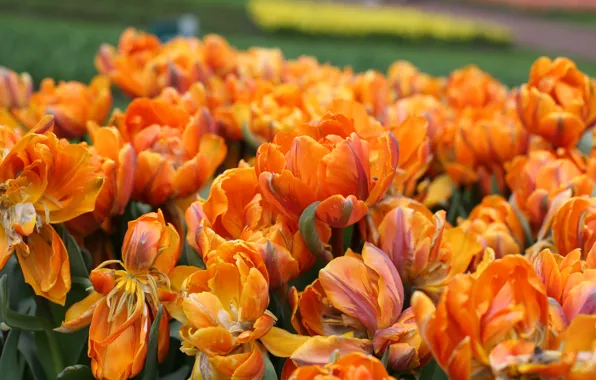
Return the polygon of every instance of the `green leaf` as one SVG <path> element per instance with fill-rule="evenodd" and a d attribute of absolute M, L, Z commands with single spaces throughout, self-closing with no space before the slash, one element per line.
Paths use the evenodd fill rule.
<path fill-rule="evenodd" d="M 256 136 L 251 132 L 249 127 L 248 122 L 243 122 L 242 125 L 242 132 L 244 141 L 251 147 L 255 149 L 256 150 L 258 149 L 260 145 L 264 143 L 264 140 L 263 140 L 257 136 Z"/>
<path fill-rule="evenodd" d="M 48 378 L 38 358 L 36 350 L 36 346 L 33 337 L 31 333 L 23 332 L 19 340 L 18 349 L 22 354 L 25 359 L 32 374 L 35 380 L 48 380 Z"/>
<path fill-rule="evenodd" d="M 0 373 L 4 379 L 22 379 L 25 361 L 18 355 L 18 345 L 21 333 L 21 331 L 16 329 L 11 329 L 2 347 L 2 354 L 0 358 Z"/>
<path fill-rule="evenodd" d="M 444 373 L 442 369 L 433 358 L 429 363 L 422 368 L 419 379 L 422 380 L 449 380 L 448 376 Z"/>
<path fill-rule="evenodd" d="M 158 312 L 153 322 L 150 330 L 149 341 L 144 369 L 143 380 L 159 380 L 158 366 L 158 362 L 157 358 L 159 329 L 160 322 L 163 314 L 163 305 L 160 305 Z"/>
<path fill-rule="evenodd" d="M 278 378 L 274 367 L 268 355 L 264 353 L 262 353 L 265 364 L 265 370 L 264 375 L 262 379 L 265 380 L 277 380 Z"/>
<path fill-rule="evenodd" d="M 455 224 L 460 213 L 462 209 L 462 197 L 461 190 L 455 186 L 452 193 L 451 204 L 447 213 L 447 218 L 449 222 L 453 225 Z"/>
<path fill-rule="evenodd" d="M 593 136 L 592 131 L 590 128 L 581 138 L 577 145 L 577 147 L 584 155 L 589 156 L 592 150 L 593 144 Z"/>
<path fill-rule="evenodd" d="M 326 261 L 330 261 L 333 257 L 331 253 L 325 247 L 317 231 L 315 222 L 316 216 L 316 209 L 320 202 L 317 201 L 308 206 L 303 212 L 299 220 L 299 229 L 303 239 L 308 249 L 314 254 L 325 259 Z"/>
<path fill-rule="evenodd" d="M 352 237 L 354 233 L 355 225 L 351 225 L 343 229 L 343 246 L 347 248 L 351 248 L 352 242 Z"/>
<path fill-rule="evenodd" d="M 7 276 L 3 275 L 0 279 L 0 313 L 2 317 L 2 321 L 11 327 L 29 331 L 44 331 L 53 329 L 50 323 L 47 319 L 16 312 L 8 307 L 9 303 L 7 285 L 6 287 Z"/>
<path fill-rule="evenodd" d="M 89 278 L 89 273 L 82 252 L 73 237 L 63 225 L 60 225 L 55 227 L 57 231 L 65 245 L 68 253 L 70 263 L 71 275 L 73 277 Z"/>
<path fill-rule="evenodd" d="M 188 265 L 196 267 L 203 269 L 205 269 L 205 264 L 200 256 L 190 245 L 187 241 L 185 241 L 184 246 L 184 250 L 183 254 L 187 264 Z"/>
<path fill-rule="evenodd" d="M 388 366 L 389 359 L 390 355 L 390 345 L 387 345 L 384 352 L 382 357 L 381 360 L 381 361 L 386 369 Z"/>
<path fill-rule="evenodd" d="M 78 364 L 64 368 L 64 370 L 57 376 L 57 380 L 93 380 L 92 370 L 87 366 Z"/>

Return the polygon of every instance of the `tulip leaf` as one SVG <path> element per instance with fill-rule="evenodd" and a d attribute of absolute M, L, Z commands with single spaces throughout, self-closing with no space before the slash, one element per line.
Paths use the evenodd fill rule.
<path fill-rule="evenodd" d="M 390 355 L 390 345 L 387 345 L 383 354 L 381 361 L 386 369 L 388 366 Z"/>
<path fill-rule="evenodd" d="M 187 379 L 190 371 L 191 371 L 191 369 L 188 365 L 184 365 L 174 372 L 171 373 L 165 376 L 161 376 L 159 380 L 174 380 Z"/>
<path fill-rule="evenodd" d="M 70 262 L 71 276 L 74 277 L 89 278 L 89 272 L 82 252 L 78 245 L 72 236 L 68 231 L 65 226 L 61 225 L 55 227 L 65 246 L 67 250 Z"/>
<path fill-rule="evenodd" d="M 307 247 L 312 253 L 329 261 L 332 259 L 331 253 L 326 250 L 322 241 L 316 228 L 316 210 L 320 202 L 317 201 L 308 206 L 303 212 L 299 220 L 299 230 L 304 241 Z"/>
<path fill-rule="evenodd" d="M 432 360 L 423 367 L 420 373 L 419 380 L 448 380 L 448 377 L 442 369 L 433 358 Z"/>
<path fill-rule="evenodd" d="M 36 350 L 36 345 L 34 341 L 32 333 L 23 332 L 20 337 L 18 345 L 18 349 L 22 354 L 25 359 L 32 374 L 35 380 L 49 380 L 38 358 L 38 354 Z"/>
<path fill-rule="evenodd" d="M 2 346 L 2 354 L 0 358 L 0 373 L 4 379 L 21 379 L 23 374 L 25 361 L 18 354 L 18 345 L 21 333 L 21 331 L 17 329 L 11 329 L 9 332 L 7 337 Z"/>
<path fill-rule="evenodd" d="M 589 156 L 592 150 L 593 144 L 594 143 L 593 138 L 592 130 L 591 129 L 584 133 L 583 135 L 579 141 L 577 145 L 577 147 L 584 155 Z"/>
<path fill-rule="evenodd" d="M 17 312 L 9 308 L 9 303 L 7 285 L 6 287 L 7 276 L 3 275 L 0 279 L 0 312 L 2 321 L 11 327 L 29 331 L 48 331 L 52 329 L 50 322 L 47 319 L 34 316 Z"/>
<path fill-rule="evenodd" d="M 158 312 L 153 322 L 150 330 L 149 341 L 142 379 L 145 380 L 155 380 L 159 379 L 158 366 L 158 351 L 159 329 L 161 319 L 163 315 L 163 305 L 160 305 Z"/>
<path fill-rule="evenodd" d="M 277 380 L 278 378 L 274 367 L 268 355 L 268 354 L 263 353 L 263 358 L 265 365 L 265 369 L 264 374 L 262 379 L 265 380 Z"/>
<path fill-rule="evenodd" d="M 260 145 L 264 143 L 264 140 L 263 140 L 257 136 L 256 136 L 251 132 L 248 123 L 246 121 L 242 123 L 242 132 L 244 141 L 248 144 L 248 145 L 256 150 L 258 149 Z"/>
<path fill-rule="evenodd" d="M 457 219 L 462 208 L 462 198 L 461 189 L 454 187 L 452 192 L 451 203 L 448 211 L 447 212 L 447 219 L 452 225 L 456 223 Z"/>
<path fill-rule="evenodd" d="M 93 380 L 93 376 L 91 370 L 88 366 L 79 364 L 64 368 L 64 370 L 57 376 L 57 380 Z"/>

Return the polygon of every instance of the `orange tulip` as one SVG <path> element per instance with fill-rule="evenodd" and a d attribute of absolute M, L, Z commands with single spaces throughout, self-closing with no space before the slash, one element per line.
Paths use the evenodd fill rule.
<path fill-rule="evenodd" d="M 496 195 L 491 195 L 483 198 L 481 203 L 473 208 L 467 220 L 462 220 L 457 224 L 465 231 L 472 231 L 478 236 L 481 243 L 485 248 L 491 247 L 495 252 L 497 259 L 506 255 L 523 253 L 525 245 L 525 239 L 523 227 L 517 215 L 509 203 L 503 197 Z"/>
<path fill-rule="evenodd" d="M 3 156 L 11 150 L 23 136 L 21 129 L 16 129 L 9 126 L 3 125 L 0 119 L 0 149 Z"/>
<path fill-rule="evenodd" d="M 407 196 L 412 196 L 414 193 L 419 180 L 426 172 L 433 157 L 430 148 L 430 142 L 428 134 L 428 123 L 424 117 L 409 117 L 402 123 L 395 127 L 389 127 L 389 129 L 395 136 L 400 146 L 398 166 L 399 170 L 396 174 L 393 182 L 394 188 L 398 193 Z"/>
<path fill-rule="evenodd" d="M 57 331 L 64 332 L 72 332 L 90 324 L 88 347 L 88 354 L 91 359 L 91 368 L 96 379 L 103 379 L 107 380 L 132 378 L 142 370 L 146 357 L 149 336 L 148 332 L 162 302 L 168 301 L 171 297 L 162 298 L 171 293 L 168 276 L 174 267 L 180 255 L 180 239 L 174 227 L 166 224 L 162 212 L 144 215 L 129 224 L 122 248 L 122 261 L 107 261 L 92 271 L 90 277 L 94 291 L 83 300 L 75 304 L 67 311 L 65 320 Z M 165 311 L 159 324 L 158 345 L 158 361 L 163 361 L 168 351 L 169 343 L 168 315 Z M 115 270 L 104 267 L 110 264 L 119 264 L 123 269 Z"/>
<path fill-rule="evenodd" d="M 446 224 L 444 211 L 438 211 L 432 218 L 428 212 L 421 211 L 415 207 L 403 206 L 395 208 L 385 216 L 378 229 L 380 238 L 380 248 L 386 253 L 397 269 L 405 283 L 437 299 L 447 285 L 456 275 L 465 272 L 474 258 L 482 252 L 482 245 L 478 243 L 476 235 L 470 232 L 466 233 L 461 227 L 449 228 Z"/>
<path fill-rule="evenodd" d="M 485 72 L 473 65 L 471 65 L 452 72 L 447 81 L 446 92 L 446 96 L 449 104 L 453 107 L 461 110 L 466 107 L 479 108 L 489 106 L 496 106 L 500 107 L 504 105 L 507 93 L 505 86 Z"/>
<path fill-rule="evenodd" d="M 95 65 L 100 73 L 108 76 L 113 83 L 126 93 L 132 96 L 155 96 L 161 88 L 157 82 L 163 82 L 163 80 L 159 81 L 155 78 L 156 73 L 149 63 L 158 54 L 162 47 L 161 43 L 156 36 L 139 32 L 132 28 L 127 28 L 120 37 L 117 48 L 106 44 L 101 46 L 95 59 Z"/>
<path fill-rule="evenodd" d="M 551 227 L 553 243 L 559 254 L 564 255 L 579 247 L 584 258 L 590 267 L 596 268 L 596 234 L 594 233 L 596 229 L 596 204 L 593 198 L 584 198 L 576 197 L 570 199 L 563 204 L 553 216 Z"/>
<path fill-rule="evenodd" d="M 18 74 L 4 67 L 0 67 L 0 108 L 12 109 L 13 108 L 22 108 L 28 106 L 33 90 L 33 83 L 30 75 L 27 73 Z"/>
<path fill-rule="evenodd" d="M 376 139 L 370 144 L 354 132 L 345 138 L 330 134 L 318 141 L 309 136 L 290 137 L 279 133 L 272 144 L 265 144 L 260 147 L 257 153 L 256 165 L 261 191 L 265 200 L 274 205 L 279 212 L 294 220 L 298 220 L 305 208 L 316 201 L 321 201 L 316 210 L 318 218 L 332 227 L 341 228 L 351 225 L 358 221 L 367 213 L 368 207 L 378 202 L 388 189 L 396 171 L 398 159 L 398 146 L 394 135 L 389 132 Z"/>
<path fill-rule="evenodd" d="M 233 378 L 242 374 L 248 378 L 260 378 L 264 371 L 264 364 L 258 340 L 269 331 L 276 321 L 275 316 L 268 311 L 269 297 L 268 273 L 262 262 L 241 254 L 221 252 L 223 257 L 215 255 L 212 262 L 207 262 L 207 269 L 195 272 L 186 279 L 182 288 L 184 296 L 182 307 L 184 312 L 183 325 L 179 330 L 183 342 L 182 351 L 189 355 L 196 357 L 196 364 L 192 374 L 198 378 Z"/>
<path fill-rule="evenodd" d="M 518 98 L 518 113 L 523 124 L 530 132 L 541 136 L 557 147 L 573 148 L 581 137 L 584 130 L 592 125 L 596 120 L 596 88 L 589 77 L 580 71 L 576 66 L 574 62 L 566 58 L 558 58 L 553 61 L 545 56 L 536 60 L 531 69 L 528 83 L 521 86 Z"/>
<path fill-rule="evenodd" d="M 290 304 L 292 308 L 292 325 L 300 334 L 315 336 L 348 336 L 356 338 L 363 344 L 373 343 L 372 351 L 381 358 L 387 349 L 390 351 L 389 368 L 398 371 L 405 371 L 420 367 L 429 359 L 428 350 L 422 345 L 410 310 L 401 311 L 403 304 L 403 286 L 398 273 L 383 252 L 369 243 L 365 243 L 361 256 L 348 250 L 345 256 L 333 259 L 321 271 L 317 280 L 299 294 L 294 287 L 290 291 Z M 323 340 L 318 343 L 312 343 L 313 349 L 328 341 Z M 350 281 L 346 281 L 345 272 L 350 274 Z M 296 361 L 298 356 L 294 353 L 291 360 Z"/>
<path fill-rule="evenodd" d="M 112 105 L 112 99 L 109 80 L 105 77 L 96 76 L 87 87 L 84 83 L 72 81 L 55 83 L 53 79 L 47 78 L 42 81 L 39 91 L 31 96 L 28 107 L 13 110 L 19 120 L 29 128 L 34 127 L 42 116 L 48 113 L 54 115 L 55 125 L 55 132 L 59 137 L 72 138 L 83 136 L 87 131 L 87 121 L 102 123 L 107 117 Z"/>
<path fill-rule="evenodd" d="M 101 227 L 109 231 L 111 218 L 113 216 L 121 215 L 129 201 L 132 193 L 136 166 L 136 155 L 130 143 L 124 143 L 117 129 L 113 127 L 100 128 L 96 125 L 90 123 L 89 130 L 94 144 L 87 149 L 94 155 L 92 162 L 104 178 L 104 185 L 97 199 L 95 209 L 91 212 L 82 215 L 66 223 L 70 232 L 81 237 L 87 237 Z"/>
<path fill-rule="evenodd" d="M 205 261 L 209 260 L 219 246 L 227 239 L 240 239 L 252 244 L 267 264 L 271 277 L 270 285 L 274 290 L 307 270 L 314 263 L 315 259 L 306 246 L 296 224 L 274 210 L 272 206 L 265 202 L 260 193 L 254 168 L 238 168 L 228 170 L 216 178 L 211 186 L 209 197 L 206 201 L 197 201 L 186 210 L 186 220 L 188 228 L 187 241 Z M 318 231 L 326 242 L 329 238 L 330 231 L 322 226 Z"/>
<path fill-rule="evenodd" d="M 506 181 L 513 194 L 513 200 L 522 213 L 527 216 L 533 231 L 538 231 L 546 217 L 554 197 L 566 190 L 571 189 L 573 195 L 578 196 L 592 194 L 593 184 L 585 173 L 585 164 L 579 161 L 571 154 L 566 155 L 562 152 L 553 153 L 547 150 L 530 151 L 527 156 L 518 156 L 505 166 L 507 172 Z"/>
<path fill-rule="evenodd" d="M 418 94 L 429 95 L 435 98 L 441 98 L 444 92 L 445 82 L 443 78 L 434 78 L 427 74 L 421 72 L 409 62 L 405 61 L 395 61 L 389 68 L 387 76 L 390 83 L 390 87 L 394 92 L 393 98 L 398 99 L 403 99 Z"/>
<path fill-rule="evenodd" d="M 313 380 L 317 379 L 340 380 L 356 380 L 360 379 L 381 380 L 395 380 L 389 374 L 381 362 L 373 356 L 355 352 L 344 356 L 335 361 L 324 366 L 306 366 L 297 368 L 289 377 L 290 380 Z"/>
<path fill-rule="evenodd" d="M 407 98 L 400 99 L 388 107 L 385 119 L 386 125 L 395 125 L 403 123 L 407 119 L 412 116 L 422 116 L 426 118 L 428 123 L 427 132 L 432 147 L 435 148 L 443 138 L 444 132 L 452 118 L 452 111 L 449 107 L 430 95 L 415 95 Z"/>
<path fill-rule="evenodd" d="M 490 362 L 493 374 L 498 378 L 525 377 L 556 378 L 576 380 L 593 378 L 596 374 L 596 370 L 594 354 L 596 347 L 596 316 L 580 315 L 562 334 L 563 348 L 553 347 L 547 350 L 530 341 L 510 340 L 500 344 L 490 353 Z"/>
<path fill-rule="evenodd" d="M 505 112 L 492 108 L 465 108 L 455 119 L 438 148 L 439 159 L 443 164 L 446 171 L 456 183 L 468 184 L 479 180 L 484 194 L 491 194 L 492 174 L 500 191 L 505 193 L 505 173 L 504 164 L 519 155 L 525 154 L 528 148 L 528 135 L 517 119 L 516 115 L 511 112 Z"/>
<path fill-rule="evenodd" d="M 280 83 L 283 69 L 285 61 L 283 52 L 278 48 L 268 48 L 252 47 L 243 53 L 239 53 L 237 57 L 238 61 L 238 70 L 241 77 L 249 79 L 261 79 L 269 81 L 276 84 Z"/>
<path fill-rule="evenodd" d="M 477 277 L 470 275 L 461 275 L 454 278 L 447 286 L 437 306 L 422 292 L 415 292 L 412 298 L 412 306 L 423 340 L 430 348 L 434 357 L 450 378 L 465 379 L 492 377 L 490 356 L 499 345 L 512 337 L 535 344 L 539 347 L 547 347 L 550 337 L 547 330 L 549 320 L 547 295 L 544 286 L 528 261 L 520 255 L 510 255 L 492 262 Z"/>
<path fill-rule="evenodd" d="M 137 166 L 132 198 L 156 206 L 163 204 L 170 198 L 182 198 L 196 193 L 206 182 L 226 156 L 226 145 L 221 137 L 205 132 L 203 113 L 193 117 L 183 108 L 161 99 L 153 100 L 142 98 L 133 101 L 123 116 L 117 120 L 118 127 L 125 141 L 131 143 L 137 154 Z"/>
<path fill-rule="evenodd" d="M 532 259 L 533 266 L 545 285 L 548 296 L 561 305 L 565 321 L 571 321 L 579 314 L 590 314 L 594 313 L 596 305 L 596 268 L 587 268 L 585 262 L 581 260 L 581 251 L 576 249 L 568 253 L 565 257 L 551 252 L 547 249 L 543 250 Z"/>
<path fill-rule="evenodd" d="M 389 98 L 389 90 L 387 80 L 381 73 L 371 70 L 355 76 L 353 86 L 354 100 L 355 100 L 365 105 L 368 113 L 379 119 L 384 119 L 384 115 Z"/>
<path fill-rule="evenodd" d="M 40 133 L 30 132 L 17 142 L 6 154 L 0 165 L 0 213 L 3 228 L 0 229 L 0 243 L 1 247 L 0 267 L 4 266 L 12 253 L 16 251 L 26 282 L 31 285 L 37 294 L 57 303 L 64 304 L 66 297 L 71 285 L 69 259 L 64 244 L 50 224 L 65 222 L 94 209 L 97 198 L 102 188 L 103 180 L 91 162 L 91 155 L 84 146 L 61 141 L 51 132 L 41 133 L 52 127 L 53 119 L 49 116 L 42 119 L 34 130 Z"/>

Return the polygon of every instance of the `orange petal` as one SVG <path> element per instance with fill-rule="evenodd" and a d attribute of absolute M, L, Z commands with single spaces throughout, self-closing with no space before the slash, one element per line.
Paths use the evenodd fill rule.
<path fill-rule="evenodd" d="M 354 195 L 350 195 L 345 198 L 341 195 L 338 194 L 327 198 L 318 205 L 316 211 L 317 217 L 330 226 L 334 228 L 344 228 L 356 223 L 364 217 L 368 211 L 368 208 L 362 200 L 357 199 Z"/>

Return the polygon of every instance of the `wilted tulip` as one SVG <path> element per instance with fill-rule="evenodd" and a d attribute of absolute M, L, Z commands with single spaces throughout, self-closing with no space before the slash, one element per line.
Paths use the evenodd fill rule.
<path fill-rule="evenodd" d="M 29 128 L 33 128 L 43 115 L 50 114 L 54 115 L 55 125 L 54 131 L 59 137 L 74 138 L 83 136 L 87 131 L 87 122 L 104 123 L 112 106 L 112 99 L 109 80 L 105 77 L 97 76 L 87 85 L 76 81 L 60 82 L 56 85 L 53 79 L 47 78 L 42 81 L 40 89 L 31 96 L 28 106 L 20 109 L 15 109 L 14 112 L 18 119 Z"/>
<path fill-rule="evenodd" d="M 80 215 L 93 210 L 103 184 L 103 179 L 92 162 L 92 156 L 84 146 L 61 141 L 51 132 L 42 133 L 52 127 L 53 118 L 49 116 L 43 118 L 33 130 L 41 133 L 30 132 L 21 139 L 6 153 L 0 165 L 0 216 L 3 228 L 0 228 L 0 240 L 1 244 L 0 267 L 4 266 L 12 253 L 16 251 L 26 282 L 32 286 L 35 293 L 57 303 L 64 304 L 66 297 L 71 285 L 69 258 L 63 242 L 50 224 L 54 224 L 66 222 Z"/>
<path fill-rule="evenodd" d="M 26 107 L 29 103 L 30 98 L 33 92 L 33 83 L 29 74 L 27 73 L 18 74 L 4 67 L 0 67 L 0 108 L 4 108 L 9 109 Z"/>
<path fill-rule="evenodd" d="M 108 380 L 132 378 L 142 370 L 146 358 L 149 338 L 148 333 L 162 303 L 170 300 L 171 289 L 168 275 L 174 267 L 181 253 L 179 236 L 172 225 L 166 225 L 163 214 L 159 212 L 146 214 L 138 219 L 130 222 L 122 248 L 122 261 L 107 261 L 92 271 L 90 277 L 94 290 L 89 296 L 74 305 L 67 311 L 65 320 L 57 331 L 64 332 L 72 332 L 90 324 L 88 347 L 88 354 L 91 359 L 91 367 L 95 378 Z M 158 344 L 158 361 L 163 361 L 168 351 L 169 343 L 168 315 L 165 311 L 159 323 Z M 118 264 L 123 268 L 118 270 L 104 268 L 110 264 Z"/>
<path fill-rule="evenodd" d="M 125 141 L 131 143 L 137 154 L 137 166 L 132 198 L 156 206 L 163 204 L 171 198 L 182 198 L 196 193 L 213 174 L 226 155 L 226 146 L 224 140 L 220 137 L 205 131 L 203 113 L 192 116 L 183 108 L 161 99 L 148 99 L 143 98 L 135 100 L 129 105 L 125 114 L 115 122 Z"/>
<path fill-rule="evenodd" d="M 415 292 L 412 298 L 412 306 L 423 341 L 428 345 L 434 357 L 450 378 L 469 379 L 480 377 L 492 377 L 490 355 L 498 345 L 513 337 L 535 344 L 539 347 L 547 347 L 550 337 L 547 329 L 549 320 L 547 295 L 544 286 L 528 261 L 520 255 L 510 255 L 490 263 L 483 272 L 476 277 L 471 275 L 459 275 L 448 284 L 437 306 L 422 292 Z"/>
<path fill-rule="evenodd" d="M 523 253 L 525 246 L 525 237 L 522 225 L 517 215 L 510 204 L 503 197 L 496 195 L 491 195 L 483 198 L 481 203 L 474 208 L 466 220 L 459 221 L 459 226 L 465 231 L 472 231 L 478 236 L 479 240 L 485 248 L 492 248 L 498 258 L 511 254 L 518 254 Z"/>
<path fill-rule="evenodd" d="M 541 136 L 557 147 L 571 148 L 576 145 L 585 129 L 591 126 L 596 120 L 596 98 L 595 91 L 596 87 L 591 81 L 590 77 L 580 71 L 576 66 L 574 62 L 566 58 L 558 58 L 553 61 L 545 56 L 536 60 L 531 69 L 528 83 L 521 86 L 518 96 L 518 113 L 523 124 L 530 132 Z"/>

